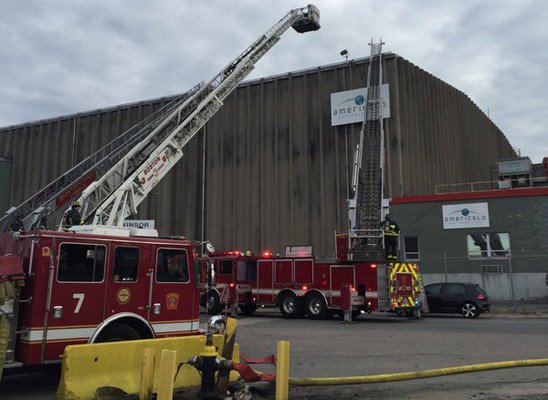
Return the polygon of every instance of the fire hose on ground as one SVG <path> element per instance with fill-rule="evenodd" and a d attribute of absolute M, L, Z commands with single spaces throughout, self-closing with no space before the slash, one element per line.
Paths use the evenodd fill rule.
<path fill-rule="evenodd" d="M 258 359 L 254 359 L 241 355 L 241 359 L 247 363 L 245 367 L 240 363 L 232 363 L 232 366 L 246 382 L 276 381 L 276 399 L 288 399 L 289 386 L 329 386 L 361 384 L 369 384 L 429 378 L 457 374 L 516 367 L 537 366 L 543 366 L 548 365 L 548 359 L 534 359 L 494 362 L 459 366 L 399 373 L 341 377 L 313 378 L 292 378 L 288 377 L 289 363 L 289 343 L 285 341 L 286 347 L 280 346 L 285 343 L 281 340 L 278 344 L 278 358 L 273 355 Z M 247 364 L 276 364 L 276 375 L 255 370 Z M 278 391 L 281 387 L 284 394 L 278 398 Z"/>
<path fill-rule="evenodd" d="M 548 365 L 548 359 L 528 359 L 524 360 L 520 360 L 497 362 L 485 363 L 424 370 L 399 373 L 341 377 L 315 378 L 289 378 L 289 384 L 296 386 L 321 386 L 338 385 L 367 384 L 398 381 L 416 379 L 428 378 L 449 375 L 491 370 L 508 368 L 532 366 L 539 366 Z"/>

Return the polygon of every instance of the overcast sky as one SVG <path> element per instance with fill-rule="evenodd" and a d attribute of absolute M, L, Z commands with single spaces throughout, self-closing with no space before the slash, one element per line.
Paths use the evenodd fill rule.
<path fill-rule="evenodd" d="M 0 127 L 183 92 L 200 81 L 209 79 L 290 9 L 305 6 L 307 2 L 254 0 L 152 1 L 130 0 L 68 0 L 64 1 L 34 0 L 0 0 Z M 250 79 L 342 61 L 339 51 L 347 48 L 352 59 L 368 56 L 370 38 L 385 40 L 384 50 L 394 52 L 464 92 L 484 111 L 505 134 L 513 146 L 538 164 L 548 152 L 548 0 L 314 0 L 321 13 L 321 31 L 301 35 L 291 31 L 259 62 Z"/>

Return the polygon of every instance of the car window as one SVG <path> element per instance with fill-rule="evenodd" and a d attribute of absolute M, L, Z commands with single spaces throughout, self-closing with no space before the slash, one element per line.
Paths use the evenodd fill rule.
<path fill-rule="evenodd" d="M 465 287 L 463 285 L 457 284 L 448 284 L 445 289 L 445 293 L 451 295 L 461 295 L 466 293 Z"/>
<path fill-rule="evenodd" d="M 440 284 L 432 284 L 425 287 L 425 291 L 429 293 L 428 294 L 432 295 L 436 295 L 440 294 L 441 289 L 442 285 Z"/>

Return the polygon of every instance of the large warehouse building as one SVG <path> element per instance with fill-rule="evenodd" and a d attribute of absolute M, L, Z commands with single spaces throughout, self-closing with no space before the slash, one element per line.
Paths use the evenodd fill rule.
<path fill-rule="evenodd" d="M 235 248 L 254 251 L 267 248 L 280 253 L 287 244 L 312 244 L 316 256 L 331 256 L 335 253 L 334 232 L 347 230 L 346 201 L 349 189 L 354 150 L 361 126 L 360 122 L 344 124 L 340 114 L 363 113 L 355 103 L 348 107 L 332 103 L 331 98 L 340 99 L 348 91 L 365 87 L 368 57 L 245 82 L 238 87 L 222 108 L 184 150 L 185 157 L 156 188 L 143 205 L 137 218 L 154 220 L 161 234 L 184 235 L 190 238 L 210 240 L 217 248 Z M 384 80 L 389 96 L 385 101 L 386 184 L 389 197 L 426 195 L 435 194 L 436 186 L 449 183 L 490 180 L 492 168 L 498 159 L 517 156 L 507 139 L 497 127 L 465 94 L 395 54 L 384 54 L 383 59 Z M 72 166 L 168 102 L 171 96 L 3 128 L 0 132 L 0 211 L 19 203 Z"/>

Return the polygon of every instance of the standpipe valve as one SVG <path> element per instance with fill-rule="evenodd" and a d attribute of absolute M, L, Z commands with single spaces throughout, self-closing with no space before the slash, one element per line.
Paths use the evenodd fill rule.
<path fill-rule="evenodd" d="M 229 370 L 232 368 L 232 364 L 230 360 L 222 359 L 218 357 L 217 349 L 213 345 L 212 336 L 208 334 L 206 345 L 200 355 L 193 357 L 188 360 L 188 364 L 194 366 L 197 370 L 201 372 L 202 376 L 200 392 L 198 394 L 198 399 L 208 399 L 219 400 L 220 398 L 215 386 L 215 372 L 222 370 Z"/>

